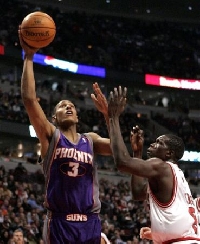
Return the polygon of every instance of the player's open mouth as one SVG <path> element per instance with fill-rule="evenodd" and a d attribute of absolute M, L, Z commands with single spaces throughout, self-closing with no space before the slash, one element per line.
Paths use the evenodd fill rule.
<path fill-rule="evenodd" d="M 72 111 L 67 111 L 66 114 L 68 115 L 72 115 L 73 114 Z"/>

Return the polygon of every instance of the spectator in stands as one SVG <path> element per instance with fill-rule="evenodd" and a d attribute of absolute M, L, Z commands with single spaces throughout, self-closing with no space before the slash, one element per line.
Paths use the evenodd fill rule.
<path fill-rule="evenodd" d="M 4 230 L 6 231 L 2 231 L 0 238 L 0 243 L 6 244 L 9 243 L 10 238 L 10 234 L 8 230 Z"/>
<path fill-rule="evenodd" d="M 0 223 L 3 223 L 4 221 L 4 216 L 1 209 L 0 210 Z"/>
<path fill-rule="evenodd" d="M 9 244 L 25 244 L 24 239 L 23 231 L 20 229 L 16 229 L 13 233 L 13 237 L 9 242 Z"/>
<path fill-rule="evenodd" d="M 31 208 L 35 209 L 39 209 L 41 212 L 43 209 L 43 207 L 39 204 L 37 202 L 35 198 L 34 194 L 30 194 L 29 198 L 27 200 L 27 205 L 28 203 L 31 207 Z"/>
<path fill-rule="evenodd" d="M 13 174 L 9 174 L 8 176 L 8 180 L 7 181 L 8 183 L 8 187 L 13 193 L 16 188 L 14 176 Z"/>
<path fill-rule="evenodd" d="M 3 181 L 3 179 L 5 175 L 4 171 L 2 171 L 4 170 L 0 168 L 0 181 Z"/>
<path fill-rule="evenodd" d="M 10 199 L 12 197 L 12 193 L 11 190 L 8 189 L 8 182 L 3 182 L 3 186 L 4 187 L 0 188 L 0 195 L 5 199 L 7 195 Z"/>
<path fill-rule="evenodd" d="M 21 162 L 19 162 L 17 167 L 15 169 L 13 175 L 14 175 L 15 181 L 19 181 L 19 182 L 23 181 L 26 177 L 27 179 L 27 169 L 23 166 Z"/>

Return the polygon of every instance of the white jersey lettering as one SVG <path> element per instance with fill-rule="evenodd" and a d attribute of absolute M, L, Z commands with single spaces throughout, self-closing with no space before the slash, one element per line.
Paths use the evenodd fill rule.
<path fill-rule="evenodd" d="M 87 215 L 79 214 L 70 214 L 66 216 L 66 220 L 71 221 L 87 221 Z"/>
<path fill-rule="evenodd" d="M 57 148 L 55 152 L 54 159 L 65 158 L 75 159 L 75 160 L 79 162 L 83 162 L 88 164 L 92 164 L 93 160 L 93 156 L 91 154 L 81 151 L 79 151 L 73 148 Z"/>

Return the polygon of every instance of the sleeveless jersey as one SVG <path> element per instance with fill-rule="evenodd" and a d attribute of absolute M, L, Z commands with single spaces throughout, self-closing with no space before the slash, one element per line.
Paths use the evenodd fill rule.
<path fill-rule="evenodd" d="M 101 205 L 99 198 L 97 167 L 93 160 L 94 156 L 93 149 L 93 142 L 89 135 L 85 134 L 79 134 L 79 139 L 77 144 L 70 142 L 57 128 L 54 133 L 46 156 L 43 161 L 43 169 L 45 177 L 46 189 L 45 204 L 48 210 L 54 213 L 63 213 L 69 216 L 75 216 L 81 214 L 99 213 Z"/>
<path fill-rule="evenodd" d="M 174 184 L 173 195 L 169 203 L 165 204 L 160 203 L 153 194 L 150 189 L 150 186 L 148 189 L 150 211 L 151 225 L 152 235 L 154 244 L 170 243 L 187 240 L 199 240 L 191 242 L 200 243 L 199 229 L 197 217 L 197 209 L 194 201 L 188 184 L 181 169 L 175 164 L 169 162 L 165 162 L 170 165 L 173 173 L 173 180 Z"/>
<path fill-rule="evenodd" d="M 198 216 L 198 222 L 200 225 L 200 197 L 198 197 L 194 199 L 196 205 Z"/>

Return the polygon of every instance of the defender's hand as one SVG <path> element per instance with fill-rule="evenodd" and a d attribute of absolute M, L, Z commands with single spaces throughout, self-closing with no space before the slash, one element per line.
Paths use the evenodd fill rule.
<path fill-rule="evenodd" d="M 144 135 L 143 130 L 140 129 L 138 125 L 136 125 L 132 130 L 130 134 L 130 141 L 133 152 L 135 152 L 142 151 L 143 149 L 144 139 Z"/>
<path fill-rule="evenodd" d="M 140 237 L 141 239 L 145 239 L 152 240 L 151 228 L 147 227 L 142 227 L 140 230 Z"/>
<path fill-rule="evenodd" d="M 123 90 L 121 86 L 117 87 L 119 88 L 114 88 L 114 91 L 110 92 L 110 95 L 108 105 L 108 111 L 109 117 L 115 117 L 115 116 L 119 117 L 122 112 L 124 111 L 126 103 L 127 97 L 126 99 L 127 90 L 126 86 Z"/>
<path fill-rule="evenodd" d="M 108 115 L 108 105 L 107 101 L 100 88 L 98 84 L 99 83 L 94 83 L 93 86 L 94 93 L 91 94 L 91 97 L 97 110 L 106 116 Z"/>

